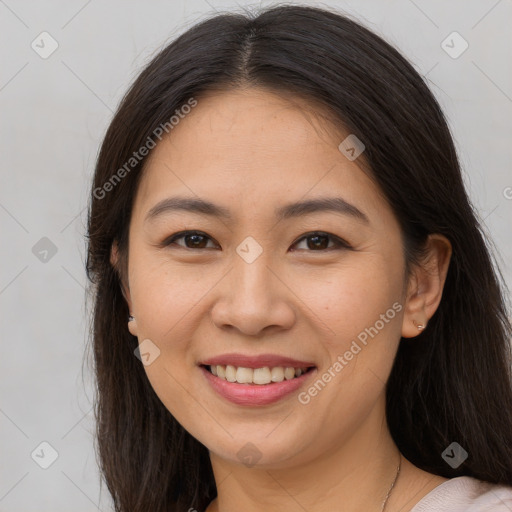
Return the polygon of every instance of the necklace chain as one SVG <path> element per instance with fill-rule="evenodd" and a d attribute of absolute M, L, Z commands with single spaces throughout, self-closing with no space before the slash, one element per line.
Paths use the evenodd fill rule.
<path fill-rule="evenodd" d="M 397 467 L 397 472 L 385 499 L 382 506 L 381 512 L 384 512 L 386 506 L 391 493 L 399 475 L 401 466 L 401 453 L 399 452 L 400 459 L 399 462 L 398 469 Z"/>

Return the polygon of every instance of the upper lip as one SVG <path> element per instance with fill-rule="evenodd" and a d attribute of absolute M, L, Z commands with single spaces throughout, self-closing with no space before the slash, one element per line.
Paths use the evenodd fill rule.
<path fill-rule="evenodd" d="M 254 356 L 251 356 L 238 353 L 230 353 L 216 356 L 203 361 L 199 364 L 204 365 L 231 365 L 237 367 L 253 368 L 251 369 L 266 367 L 285 367 L 304 368 L 314 366 L 316 365 L 311 362 L 298 360 L 293 358 L 272 354 L 262 354 Z"/>

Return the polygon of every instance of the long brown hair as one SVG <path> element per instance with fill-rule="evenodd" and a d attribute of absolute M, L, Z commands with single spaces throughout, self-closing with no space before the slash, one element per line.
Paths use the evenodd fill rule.
<path fill-rule="evenodd" d="M 180 425 L 157 397 L 135 352 L 139 342 L 127 331 L 128 308 L 120 287 L 126 278 L 129 227 L 132 205 L 146 157 L 125 165 L 148 140 L 156 142 L 155 130 L 167 122 L 177 109 L 208 90 L 254 85 L 290 95 L 301 95 L 322 106 L 365 144 L 364 161 L 400 222 L 408 270 L 419 261 L 428 233 L 440 233 L 451 241 L 453 252 L 440 306 L 424 331 L 411 343 L 402 338 L 386 389 L 388 426 L 400 451 L 419 468 L 449 478 L 466 474 L 493 483 L 512 485 L 512 442 L 511 325 L 505 309 L 505 283 L 493 261 L 488 243 L 464 187 L 459 162 L 445 117 L 425 81 L 395 48 L 351 18 L 327 9 L 299 6 L 278 6 L 253 15 L 223 13 L 198 23 L 158 53 L 135 80 L 117 110 L 102 143 L 91 188 L 87 240 L 87 271 L 94 303 L 91 333 L 97 388 L 95 410 L 97 425 L 97 448 L 101 471 L 118 512 L 204 510 L 217 493 L 207 449 Z M 453 470 L 440 454 L 455 440 L 469 453 L 465 462 Z M 117 242 L 121 265 L 114 269 L 109 260 L 113 241 Z"/>

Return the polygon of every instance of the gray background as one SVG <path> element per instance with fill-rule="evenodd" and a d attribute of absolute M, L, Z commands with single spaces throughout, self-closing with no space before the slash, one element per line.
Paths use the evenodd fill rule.
<path fill-rule="evenodd" d="M 99 475 L 93 447 L 93 380 L 89 364 L 82 369 L 88 324 L 84 295 L 86 203 L 96 156 L 103 136 L 119 100 L 144 63 L 167 42 L 212 11 L 236 8 L 236 2 L 208 0 L 176 1 L 46 1 L 0 0 L 0 51 L 1 155 L 0 220 L 2 237 L 0 275 L 0 331 L 2 336 L 0 425 L 1 429 L 0 512 L 80 511 L 110 510 L 111 502 L 105 488 L 100 496 Z M 307 3 L 336 6 L 356 16 L 366 25 L 396 45 L 428 79 L 449 120 L 464 169 L 468 192 L 494 244 L 507 285 L 512 289 L 512 244 L 510 234 L 512 215 L 511 131 L 512 101 L 512 39 L 510 33 L 512 6 L 511 0 L 435 1 L 410 0 L 378 1 Z M 455 30 L 470 44 L 467 50 L 455 59 L 440 44 Z M 38 52 L 51 48 L 48 36 L 38 37 L 45 30 L 58 42 L 58 49 L 44 60 L 30 45 L 39 45 Z M 41 442 L 48 442 L 59 455 L 46 470 L 39 465 L 51 463 L 52 450 Z M 449 37 L 451 53 L 461 51 L 461 42 Z M 245 6 L 268 6 L 274 2 L 239 2 Z"/>

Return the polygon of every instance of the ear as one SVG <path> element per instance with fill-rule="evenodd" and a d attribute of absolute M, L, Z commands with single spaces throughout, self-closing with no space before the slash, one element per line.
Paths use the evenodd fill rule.
<path fill-rule="evenodd" d="M 434 314 L 440 303 L 452 252 L 452 246 L 447 238 L 439 234 L 430 234 L 427 241 L 427 247 L 428 253 L 421 265 L 415 267 L 409 282 L 405 304 L 405 310 L 402 327 L 402 337 L 407 338 L 415 337 L 423 331 L 418 329 L 417 325 L 421 324 L 426 327 L 429 320 Z"/>
<path fill-rule="evenodd" d="M 127 303 L 131 315 L 132 311 L 133 311 L 129 286 L 125 281 L 125 279 L 121 270 L 119 262 L 119 254 L 117 241 L 114 241 L 111 248 L 110 258 L 110 262 L 120 277 L 121 286 L 121 290 L 124 297 Z M 137 328 L 136 319 L 132 320 L 133 321 L 128 321 L 128 329 L 133 336 L 137 336 Z"/>
<path fill-rule="evenodd" d="M 118 245 L 116 239 L 112 245 L 111 249 L 110 258 L 110 262 L 118 274 L 120 278 L 121 286 L 121 290 L 124 297 L 128 305 L 130 311 L 132 311 L 131 296 L 130 297 L 129 284 L 125 283 L 125 279 L 122 272 L 120 267 L 119 258 Z"/>

